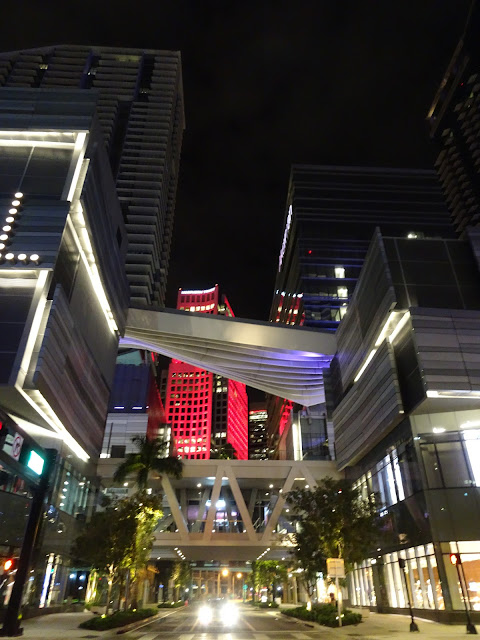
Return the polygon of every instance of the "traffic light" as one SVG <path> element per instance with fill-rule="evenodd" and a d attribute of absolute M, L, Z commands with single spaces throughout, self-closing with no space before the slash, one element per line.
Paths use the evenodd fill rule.
<path fill-rule="evenodd" d="M 451 553 L 449 557 L 450 557 L 450 561 L 453 566 L 461 564 L 461 559 L 460 554 L 456 553 Z"/>
<path fill-rule="evenodd" d="M 12 557 L 10 557 L 6 559 L 5 560 L 3 564 L 3 569 L 4 573 L 10 573 L 17 570 L 18 558 Z"/>
<path fill-rule="evenodd" d="M 8 434 L 8 429 L 6 424 L 1 419 L 0 421 L 0 450 L 2 450 L 6 438 Z"/>

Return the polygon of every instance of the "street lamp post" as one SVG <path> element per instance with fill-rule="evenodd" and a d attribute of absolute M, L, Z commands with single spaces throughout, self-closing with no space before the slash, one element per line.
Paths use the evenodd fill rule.
<path fill-rule="evenodd" d="M 418 632 L 419 630 L 418 626 L 414 620 L 413 610 L 412 608 L 410 592 L 409 586 L 405 570 L 406 562 L 404 558 L 399 558 L 398 560 L 400 568 L 404 577 L 407 595 L 407 600 L 411 618 L 410 628 L 410 632 Z"/>
<path fill-rule="evenodd" d="M 470 602 L 468 592 L 468 588 L 466 587 L 465 574 L 464 572 L 460 554 L 458 553 L 450 553 L 450 562 L 456 567 L 458 578 L 461 588 L 465 609 L 467 621 L 466 628 L 467 634 L 477 634 L 476 628 L 472 622 L 470 616 Z"/>

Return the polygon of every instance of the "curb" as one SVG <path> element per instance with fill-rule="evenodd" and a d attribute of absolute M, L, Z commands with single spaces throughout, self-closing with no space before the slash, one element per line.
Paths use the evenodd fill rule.
<path fill-rule="evenodd" d="M 163 616 L 161 611 L 153 616 L 144 619 L 136 622 L 131 623 L 117 630 L 115 634 L 120 635 L 126 633 L 130 631 L 135 630 L 152 623 L 157 620 L 162 619 L 174 614 L 178 609 L 182 609 L 182 607 L 178 607 L 173 611 L 169 612 Z"/>

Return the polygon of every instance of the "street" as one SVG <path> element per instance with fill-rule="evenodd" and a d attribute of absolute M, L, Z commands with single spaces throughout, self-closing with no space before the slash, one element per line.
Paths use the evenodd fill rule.
<path fill-rule="evenodd" d="M 227 620 L 223 621 L 216 616 L 210 624 L 203 624 L 198 620 L 200 605 L 197 604 L 180 609 L 165 617 L 135 631 L 126 634 L 122 637 L 129 640 L 169 640 L 175 638 L 175 640 L 271 640 L 275 638 L 283 640 L 312 640 L 320 638 L 325 635 L 299 621 L 295 621 L 284 616 L 276 611 L 257 610 L 250 606 L 239 603 L 237 607 L 239 614 L 238 621 Z"/>

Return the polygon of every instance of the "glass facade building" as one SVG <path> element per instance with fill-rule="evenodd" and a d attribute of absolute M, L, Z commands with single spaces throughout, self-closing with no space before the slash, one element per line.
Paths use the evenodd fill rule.
<path fill-rule="evenodd" d="M 414 608 L 435 619 L 457 620 L 465 606 L 456 569 L 450 562 L 449 553 L 460 553 L 467 586 L 467 594 L 473 611 L 480 610 L 479 572 L 480 537 L 478 532 L 479 506 L 480 388 L 477 375 L 480 312 L 478 234 L 471 232 L 468 241 L 385 238 L 377 231 L 372 241 L 349 311 L 337 331 L 338 351 L 331 365 L 331 388 L 337 462 L 365 498 L 374 503 L 380 520 L 380 544 L 349 576 L 349 596 L 353 604 L 391 611 L 407 608 L 407 583 Z"/>
<path fill-rule="evenodd" d="M 346 313 L 362 267 L 373 232 L 378 227 L 385 235 L 409 238 L 423 238 L 454 237 L 454 231 L 435 171 L 424 170 L 345 166 L 292 165 L 286 202 L 283 233 L 270 316 L 270 321 L 290 325 L 300 325 L 334 333 Z M 278 448 L 285 449 L 280 432 L 280 418 L 283 414 L 284 400 L 270 397 L 268 402 L 270 449 L 276 451 L 275 456 L 282 455 Z M 317 434 L 316 439 L 326 439 L 325 431 L 332 427 L 328 425 Z M 326 413 L 325 407 L 317 407 L 316 414 Z M 304 433 L 305 439 L 309 439 L 311 434 Z"/>

